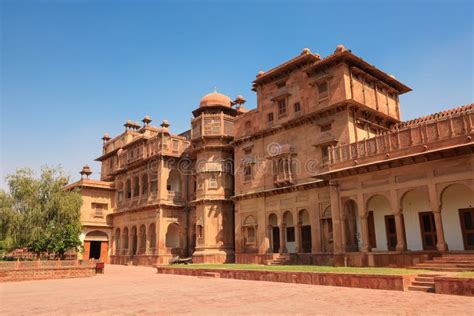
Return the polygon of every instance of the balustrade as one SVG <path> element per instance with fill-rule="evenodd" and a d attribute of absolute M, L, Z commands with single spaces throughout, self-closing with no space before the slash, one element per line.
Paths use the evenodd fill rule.
<path fill-rule="evenodd" d="M 471 134 L 473 130 L 472 117 L 473 116 L 472 109 L 468 109 L 465 111 L 451 114 L 436 120 L 417 124 L 418 125 L 403 124 L 383 134 L 356 142 L 329 148 L 329 164 L 332 165 L 354 160 L 359 160 L 369 157 L 374 157 L 378 155 L 384 155 L 401 150 L 407 149 L 418 146 L 427 146 L 432 145 L 438 141 L 465 135 Z"/>

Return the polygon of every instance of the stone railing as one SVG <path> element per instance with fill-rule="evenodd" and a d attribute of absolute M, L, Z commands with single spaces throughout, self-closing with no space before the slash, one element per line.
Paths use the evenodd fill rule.
<path fill-rule="evenodd" d="M 413 155 L 421 152 L 439 150 L 472 142 L 472 137 L 474 133 L 474 113 L 470 107 L 465 111 L 458 112 L 435 119 L 417 124 L 412 124 L 402 125 L 381 135 L 352 143 L 329 148 L 329 169 L 332 170 L 350 167 L 356 165 L 376 162 L 378 161 Z"/>

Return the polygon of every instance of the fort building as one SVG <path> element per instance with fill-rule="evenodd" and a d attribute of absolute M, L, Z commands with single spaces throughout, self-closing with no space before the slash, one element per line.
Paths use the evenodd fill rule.
<path fill-rule="evenodd" d="M 307 49 L 288 61 L 270 70 L 258 73 L 252 87 L 258 97 L 255 109 L 246 110 L 242 95 L 232 99 L 215 91 L 203 97 L 193 112 L 190 130 L 174 135 L 167 120 L 155 127 L 148 115 L 139 123 L 127 121 L 123 133 L 113 138 L 104 134 L 102 155 L 96 159 L 101 163 L 100 180 L 89 179 L 90 170 L 86 165 L 80 174 L 84 177 L 67 188 L 80 190 L 83 197 L 82 209 L 84 256 L 118 264 L 132 263 L 142 265 L 165 264 L 174 256 L 192 257 L 194 262 L 222 263 L 227 262 L 266 264 L 276 262 L 307 264 L 369 266 L 412 266 L 447 253 L 467 253 L 474 250 L 474 105 L 470 104 L 408 121 L 401 121 L 399 96 L 412 90 L 395 78 L 363 60 L 339 44 L 333 54 L 323 58 Z"/>

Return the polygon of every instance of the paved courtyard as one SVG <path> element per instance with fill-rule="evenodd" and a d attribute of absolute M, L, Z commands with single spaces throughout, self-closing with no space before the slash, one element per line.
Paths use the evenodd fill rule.
<path fill-rule="evenodd" d="M 43 314 L 54 315 L 75 314 L 99 314 L 104 315 L 115 314 L 220 314 L 329 314 L 395 314 L 400 315 L 429 314 L 474 315 L 474 298 L 423 293 L 358 289 L 335 287 L 224 279 L 208 279 L 184 276 L 162 275 L 156 274 L 154 269 L 145 267 L 131 267 L 106 265 L 106 274 L 90 278 L 18 282 L 0 284 L 0 315 Z"/>

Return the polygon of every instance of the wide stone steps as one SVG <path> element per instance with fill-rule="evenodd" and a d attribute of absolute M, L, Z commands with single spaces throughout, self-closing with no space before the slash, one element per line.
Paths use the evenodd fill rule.
<path fill-rule="evenodd" d="M 408 288 L 409 291 L 417 291 L 433 293 L 435 292 L 435 288 L 434 279 L 435 276 L 439 276 L 439 274 L 418 274 L 415 278 L 414 280 Z"/>
<path fill-rule="evenodd" d="M 474 271 L 474 253 L 449 253 L 447 254 L 443 254 L 442 256 L 433 258 L 433 259 L 425 262 L 416 264 L 414 268 L 417 269 L 428 269 L 436 271 L 449 271 L 453 272 Z"/>
<path fill-rule="evenodd" d="M 433 293 L 435 292 L 435 288 L 434 287 L 426 286 L 409 286 L 408 289 L 410 291 L 417 291 Z"/>

